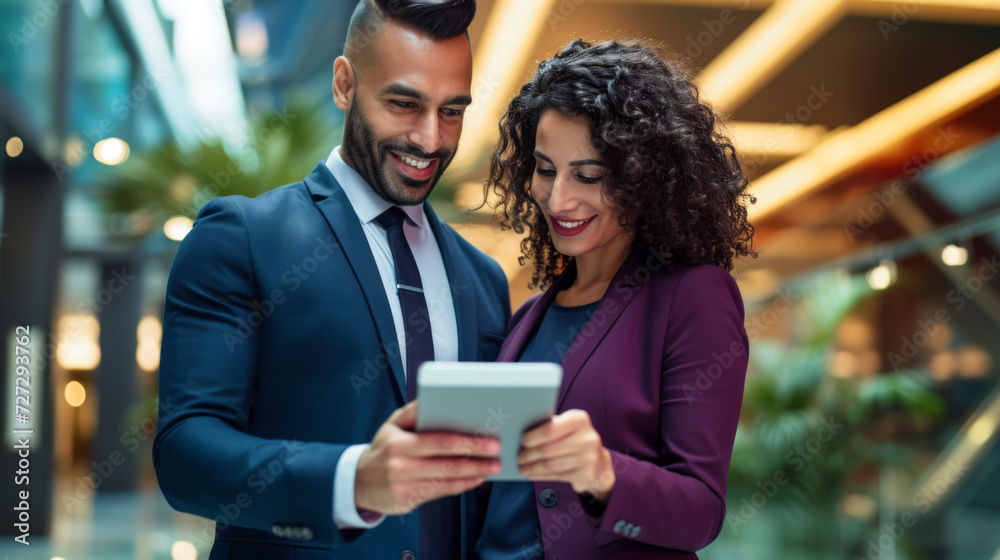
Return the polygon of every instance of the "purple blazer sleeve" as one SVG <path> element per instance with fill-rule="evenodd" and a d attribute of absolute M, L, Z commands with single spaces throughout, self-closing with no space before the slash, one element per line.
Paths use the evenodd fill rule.
<path fill-rule="evenodd" d="M 747 363 L 748 339 L 745 331 L 742 300 L 735 282 L 727 272 L 717 267 L 705 266 L 688 269 L 679 280 L 669 311 L 660 370 L 659 423 L 662 451 L 660 464 L 633 458 L 624 453 L 612 451 L 617 473 L 616 483 L 601 518 L 594 520 L 597 530 L 615 537 L 625 536 L 653 546 L 694 552 L 708 544 L 720 533 L 725 517 L 726 480 L 742 401 Z"/>

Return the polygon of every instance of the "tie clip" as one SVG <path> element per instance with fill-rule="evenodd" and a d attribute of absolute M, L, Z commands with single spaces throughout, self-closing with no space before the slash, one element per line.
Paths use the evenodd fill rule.
<path fill-rule="evenodd" d="M 397 289 L 403 289 L 422 294 L 424 293 L 424 290 L 421 288 L 411 286 L 402 284 L 397 284 Z"/>

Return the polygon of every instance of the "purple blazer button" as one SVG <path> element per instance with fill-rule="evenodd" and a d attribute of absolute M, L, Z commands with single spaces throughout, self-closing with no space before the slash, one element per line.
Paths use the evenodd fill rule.
<path fill-rule="evenodd" d="M 552 508 L 557 504 L 558 500 L 558 496 L 556 492 L 552 489 L 545 489 L 540 493 L 538 498 L 541 505 L 546 508 Z"/>

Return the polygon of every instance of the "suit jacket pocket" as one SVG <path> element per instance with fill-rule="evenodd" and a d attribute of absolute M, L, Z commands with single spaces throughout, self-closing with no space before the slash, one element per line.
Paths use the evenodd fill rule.
<path fill-rule="evenodd" d="M 477 361 L 495 361 L 498 355 L 505 338 L 491 333 L 479 332 L 479 336 L 477 354 Z"/>

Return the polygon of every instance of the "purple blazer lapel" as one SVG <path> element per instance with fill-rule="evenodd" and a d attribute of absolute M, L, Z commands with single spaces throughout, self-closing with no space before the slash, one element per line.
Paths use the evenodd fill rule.
<path fill-rule="evenodd" d="M 532 303 L 530 308 L 518 319 L 517 313 L 512 320 L 514 327 L 508 334 L 497 358 L 497 362 L 511 362 L 516 361 L 529 337 L 541 320 L 556 294 L 561 288 L 562 283 L 561 279 L 555 282 Z"/>
<path fill-rule="evenodd" d="M 562 384 L 558 395 L 556 409 L 560 411 L 568 390 L 579 374 L 584 364 L 620 316 L 628 304 L 643 284 L 635 279 L 636 265 L 637 259 L 634 251 L 625 260 L 615 275 L 594 311 L 576 336 L 570 348 L 562 359 L 563 375 Z"/>
<path fill-rule="evenodd" d="M 637 266 L 637 256 L 634 251 L 625 259 L 590 318 L 585 324 L 562 360 L 563 378 L 557 401 L 557 410 L 561 406 L 568 390 L 586 361 L 642 285 L 635 277 Z M 562 276 L 532 303 L 508 335 L 499 355 L 497 361 L 504 362 L 515 361 L 542 319 L 546 311 L 554 300 L 557 292 L 570 286 L 575 277 L 575 268 Z"/>

